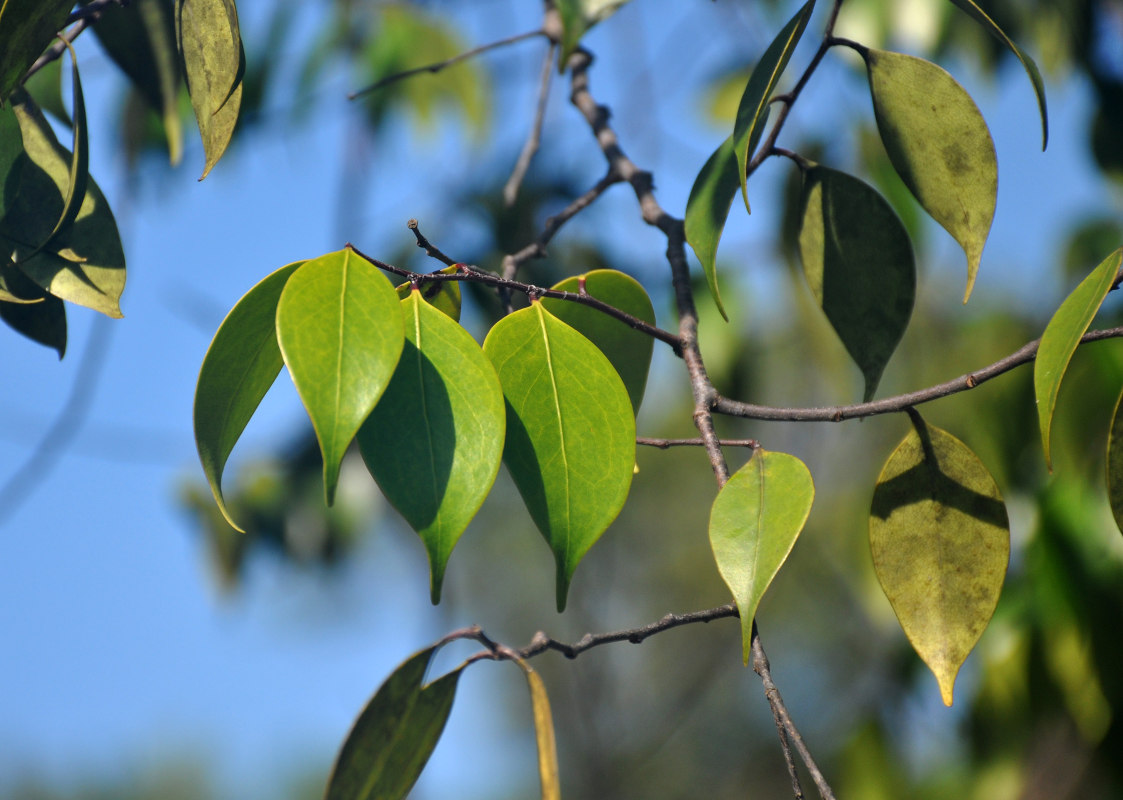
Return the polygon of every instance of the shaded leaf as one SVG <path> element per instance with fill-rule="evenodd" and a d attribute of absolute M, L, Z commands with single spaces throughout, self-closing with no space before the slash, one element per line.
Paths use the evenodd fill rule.
<path fill-rule="evenodd" d="M 1123 416 L 1120 412 L 1123 407 L 1123 393 L 1121 393 L 1114 410 L 1108 436 L 1106 458 L 1107 490 L 1110 507 L 1117 526 L 1123 533 Z"/>
<path fill-rule="evenodd" d="M 1009 558 L 1009 521 L 999 490 L 985 466 L 965 444 L 943 430 L 926 424 L 916 413 L 913 428 L 889 458 L 880 475 L 873 496 L 870 520 L 870 543 L 876 575 L 910 643 L 937 678 L 944 704 L 951 706 L 956 674 L 988 624 L 997 604 Z"/>
<path fill-rule="evenodd" d="M 56 350 L 61 361 L 65 353 L 67 340 L 67 326 L 64 302 L 45 292 L 9 261 L 5 263 L 0 262 L 0 317 L 9 327 L 36 342 Z"/>
<path fill-rule="evenodd" d="M 221 478 L 229 454 L 279 372 L 283 363 L 276 332 L 277 307 L 286 282 L 304 262 L 298 261 L 275 271 L 256 285 L 237 302 L 220 326 L 204 358 L 197 384 L 194 402 L 194 427 L 197 449 L 204 472 L 219 509 L 232 527 L 242 531 L 229 512 L 221 491 Z"/>
<path fill-rule="evenodd" d="M 507 403 L 507 434 L 503 458 L 532 518 L 552 548 L 557 566 L 557 608 L 564 611 L 570 580 L 580 560 L 621 511 L 631 485 L 635 455 L 635 423 L 627 390 L 610 362 L 593 343 L 548 312 L 539 301 L 500 320 L 489 333 L 482 348 L 496 368 Z"/>
<path fill-rule="evenodd" d="M 3 0 L 0 4 L 0 42 L 4 43 L 0 50 L 0 105 L 4 104 L 37 58 L 48 47 L 65 24 L 75 0 Z"/>
<path fill-rule="evenodd" d="M 563 29 L 559 59 L 559 72 L 564 71 L 566 62 L 587 30 L 613 14 L 630 0 L 556 0 L 555 4 L 562 22 Z"/>
<path fill-rule="evenodd" d="M 864 400 L 871 400 L 885 367 L 907 327 L 915 299 L 916 271 L 911 243 L 903 224 L 884 198 L 864 182 L 845 174 L 819 165 L 804 170 L 799 248 L 804 272 L 813 295 L 865 378 Z"/>
<path fill-rule="evenodd" d="M 738 166 L 733 147 L 733 139 L 731 135 L 717 148 L 704 165 L 695 180 L 686 207 L 684 226 L 686 238 L 701 263 L 711 295 L 722 317 L 728 321 L 717 283 L 716 264 L 717 249 L 732 202 L 740 182 L 738 175 Z"/>
<path fill-rule="evenodd" d="M 579 332 L 597 346 L 610 361 L 627 389 L 634 413 L 638 413 L 644 394 L 654 343 L 652 338 L 593 308 L 569 301 L 547 298 L 543 298 L 541 302 L 550 313 Z M 651 325 L 655 325 L 655 314 L 650 299 L 640 283 L 629 275 L 615 270 L 602 269 L 566 279 L 551 287 L 561 291 L 580 292 L 582 279 L 587 294 Z"/>
<path fill-rule="evenodd" d="M 420 290 L 422 298 L 427 302 L 455 321 L 459 321 L 461 312 L 462 298 L 459 281 L 440 281 L 421 284 Z M 404 300 L 410 295 L 412 287 L 408 281 L 397 286 L 396 290 L 399 298 Z M 439 270 L 437 274 L 455 274 L 458 270 L 454 265 Z"/>
<path fill-rule="evenodd" d="M 389 280 L 372 264 L 348 249 L 335 252 L 304 263 L 287 281 L 277 307 L 276 328 L 282 356 L 312 422 L 323 455 L 325 499 L 329 506 L 333 502 L 342 456 L 389 383 L 402 352 L 404 339 L 401 305 Z"/>
<path fill-rule="evenodd" d="M 960 243 L 967 257 L 967 280 L 964 303 L 970 296 L 993 217 L 997 193 L 997 162 L 993 144 L 983 117 L 967 92 L 942 68 L 922 59 L 891 52 L 863 48 L 879 133 L 892 165 L 926 212 Z"/>
<path fill-rule="evenodd" d="M 405 319 L 405 345 L 388 387 L 358 432 L 358 442 L 366 465 L 391 503 L 422 538 L 430 561 L 432 603 L 439 603 L 445 565 L 457 541 L 484 501 L 497 475 L 503 449 L 505 418 L 503 395 L 495 370 L 471 336 L 447 315 L 421 299 L 421 291 L 413 291 L 401 303 Z"/>
<path fill-rule="evenodd" d="M 19 176 L 15 171 L 22 165 L 20 158 L 23 153 L 23 144 L 19 121 L 13 109 L 9 106 L 0 107 L 0 219 L 6 211 L 11 199 L 8 192 L 9 181 L 17 185 Z"/>
<path fill-rule="evenodd" d="M 1062 379 L 1075 350 L 1114 282 L 1123 258 L 1123 248 L 1111 254 L 1084 279 L 1063 302 L 1048 324 L 1041 339 L 1034 365 L 1034 383 L 1039 422 L 1046 461 L 1051 470 L 1051 454 L 1050 439 L 1052 420 Z"/>
<path fill-rule="evenodd" d="M 814 485 L 807 467 L 794 456 L 757 449 L 744 466 L 731 477 L 720 491 L 712 506 L 709 525 L 709 535 L 716 563 L 737 604 L 741 621 L 744 661 L 747 666 L 750 656 L 752 623 L 760 600 L 791 551 L 809 515 L 814 495 Z"/>
<path fill-rule="evenodd" d="M 405 797 L 420 775 L 442 733 L 453 703 L 463 666 L 423 686 L 423 679 L 437 647 L 430 647 L 417 653 L 401 664 L 381 686 L 357 718 L 334 763 L 325 795 L 325 800 L 397 800 Z"/>

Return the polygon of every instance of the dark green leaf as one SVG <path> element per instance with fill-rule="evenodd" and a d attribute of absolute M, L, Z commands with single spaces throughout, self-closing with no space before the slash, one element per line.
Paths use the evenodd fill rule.
<path fill-rule="evenodd" d="M 65 24 L 71 10 L 75 5 L 74 0 L 4 0 L 0 5 L 0 96 L 0 105 L 4 104 L 37 58 L 48 47 Z"/>
<path fill-rule="evenodd" d="M 64 356 L 67 342 L 67 327 L 64 302 L 46 293 L 9 261 L 5 264 L 0 261 L 0 318 L 13 329 L 36 342 L 56 350 L 60 359 Z"/>
<path fill-rule="evenodd" d="M 1123 533 L 1123 415 L 1121 411 L 1123 407 L 1123 393 L 1121 393 L 1114 410 L 1108 437 L 1106 461 L 1107 487 L 1109 502 L 1117 527 Z"/>
<path fill-rule="evenodd" d="M 14 197 L 14 187 L 18 186 L 19 179 L 18 168 L 22 166 L 23 144 L 19 121 L 11 106 L 0 107 L 0 218 L 2 218 Z"/>
<path fill-rule="evenodd" d="M 740 182 L 738 175 L 738 165 L 731 136 L 725 140 L 709 158 L 696 178 L 688 199 L 684 224 L 686 238 L 702 265 L 709 289 L 716 305 L 723 318 L 728 321 L 717 283 L 716 264 L 717 249 L 732 202 Z"/>

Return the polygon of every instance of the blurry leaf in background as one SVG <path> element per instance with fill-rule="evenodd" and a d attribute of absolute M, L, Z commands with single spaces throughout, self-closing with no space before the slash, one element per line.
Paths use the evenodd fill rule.
<path fill-rule="evenodd" d="M 5 0 L 0 5 L 0 41 L 5 45 L 0 51 L 0 105 L 6 105 L 11 94 L 33 63 L 56 37 L 56 33 L 62 29 L 74 4 L 74 0 Z"/>

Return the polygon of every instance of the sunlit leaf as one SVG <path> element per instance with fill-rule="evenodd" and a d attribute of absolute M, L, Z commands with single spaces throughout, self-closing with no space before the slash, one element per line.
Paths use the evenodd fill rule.
<path fill-rule="evenodd" d="M 560 782 L 555 735 L 550 705 L 545 686 L 538 673 L 524 661 L 518 660 L 518 664 L 523 670 L 529 685 L 535 729 L 542 800 L 561 800 Z"/>
<path fill-rule="evenodd" d="M 373 265 L 347 248 L 306 262 L 288 279 L 277 307 L 277 334 L 282 355 L 314 427 L 324 460 L 325 502 L 332 504 L 343 454 L 390 381 L 402 351 L 404 339 L 401 305 L 389 280 Z"/>
<path fill-rule="evenodd" d="M 456 542 L 481 505 L 496 478 L 503 451 L 505 416 L 503 393 L 494 369 L 472 337 L 452 319 L 421 298 L 422 290 L 411 292 L 401 303 L 405 319 L 405 346 L 387 389 L 359 431 L 358 440 L 364 460 L 387 498 L 421 537 L 430 558 L 431 601 L 438 604 L 446 563 Z"/>
<path fill-rule="evenodd" d="M 452 707 L 462 667 L 423 686 L 423 680 L 436 648 L 430 647 L 419 652 L 400 665 L 382 685 L 360 714 L 349 733 L 333 766 L 324 800 L 398 800 L 405 797 L 420 775 L 442 733 Z"/>
<path fill-rule="evenodd" d="M 563 29 L 559 59 L 559 71 L 563 71 L 567 60 L 572 53 L 587 30 L 612 15 L 630 0 L 556 0 L 555 4 L 562 22 Z"/>
<path fill-rule="evenodd" d="M 1123 257 L 1123 249 L 1116 251 L 1099 264 L 1073 291 L 1060 306 L 1048 324 L 1040 342 L 1034 365 L 1034 383 L 1039 421 L 1046 461 L 1051 466 L 1051 454 L 1050 439 L 1052 420 L 1061 382 L 1075 350 L 1115 280 Z"/>
<path fill-rule="evenodd" d="M 846 174 L 819 165 L 804 170 L 799 245 L 804 272 L 814 297 L 865 377 L 864 400 L 871 400 L 885 367 L 905 331 L 915 300 L 916 272 L 911 243 L 903 224 L 883 197 L 865 183 Z"/>
<path fill-rule="evenodd" d="M 712 506 L 709 525 L 709 535 L 716 563 L 737 604 L 741 621 L 744 660 L 747 665 L 750 657 L 752 624 L 759 602 L 791 551 L 809 515 L 814 495 L 813 481 L 805 465 L 794 456 L 761 450 L 756 450 L 747 463 L 731 477 L 719 493 Z"/>
<path fill-rule="evenodd" d="M 218 329 L 204 359 L 197 384 L 194 405 L 194 424 L 197 449 L 204 472 L 219 509 L 232 527 L 242 530 L 232 517 L 224 500 L 221 488 L 222 474 L 229 454 L 279 372 L 283 363 L 276 332 L 277 306 L 288 278 L 305 262 L 299 261 L 275 271 L 256 285 L 239 300 Z"/>
<path fill-rule="evenodd" d="M 1009 558 L 1009 522 L 998 487 L 984 465 L 965 444 L 941 429 L 926 424 L 916 414 L 913 428 L 886 462 L 874 491 L 870 520 L 870 543 L 876 575 L 911 645 L 936 676 L 944 704 L 951 706 L 956 674 L 987 626 L 997 604 Z"/>
<path fill-rule="evenodd" d="M 0 104 L 4 104 L 37 58 L 48 47 L 65 24 L 75 4 L 73 0 L 3 0 L 0 4 L 0 41 L 3 45 L 0 49 Z"/>
<path fill-rule="evenodd" d="M 455 321 L 459 321 L 461 312 L 462 299 L 459 281 L 440 281 L 421 284 L 421 296 L 427 302 Z M 410 283 L 406 282 L 395 287 L 399 298 L 404 300 L 409 296 L 412 288 Z M 457 273 L 457 267 L 451 266 L 440 270 L 438 274 L 453 274 Z"/>
<path fill-rule="evenodd" d="M 724 141 L 710 157 L 700 171 L 691 190 L 686 209 L 684 224 L 686 238 L 701 263 L 711 295 L 722 317 L 728 321 L 717 282 L 716 265 L 717 248 L 737 189 L 740 184 L 737 161 L 733 148 L 732 136 Z"/>
<path fill-rule="evenodd" d="M 635 424 L 628 393 L 611 363 L 593 343 L 548 312 L 539 301 L 504 318 L 491 329 L 482 348 L 495 366 L 507 401 L 507 435 L 503 458 L 532 518 L 553 550 L 557 568 L 557 610 L 564 610 L 570 581 L 580 560 L 616 517 L 626 500 L 632 479 L 635 455 Z"/>
<path fill-rule="evenodd" d="M 593 308 L 569 301 L 544 298 L 541 303 L 553 315 L 582 334 L 600 349 L 613 365 L 628 391 L 634 413 L 638 413 L 644 395 L 654 342 L 652 338 Z M 578 293 L 583 279 L 587 294 L 635 317 L 651 325 L 655 325 L 655 313 L 646 291 L 634 278 L 619 271 L 602 269 L 563 280 L 551 288 Z"/>
<path fill-rule="evenodd" d="M 61 360 L 65 354 L 67 339 L 67 326 L 64 302 L 45 292 L 10 262 L 0 261 L 0 317 L 9 327 L 36 342 L 55 350 Z"/>
<path fill-rule="evenodd" d="M 1114 410 L 1108 437 L 1106 460 L 1107 486 L 1109 502 L 1117 527 L 1123 533 L 1123 415 L 1121 411 L 1123 407 L 1123 393 L 1121 393 Z"/>
<path fill-rule="evenodd" d="M 997 162 L 993 144 L 983 117 L 967 92 L 942 68 L 922 59 L 892 52 L 863 48 L 878 129 L 887 153 L 897 173 L 925 210 L 959 242 L 967 256 L 967 280 L 964 303 L 970 296 L 993 217 L 997 194 Z"/>
<path fill-rule="evenodd" d="M 751 211 L 747 194 L 747 167 L 763 132 L 770 101 L 781 76 L 805 29 L 814 7 L 814 0 L 808 0 L 785 26 L 769 46 L 753 70 L 740 101 L 732 137 L 738 177 L 746 207 Z"/>

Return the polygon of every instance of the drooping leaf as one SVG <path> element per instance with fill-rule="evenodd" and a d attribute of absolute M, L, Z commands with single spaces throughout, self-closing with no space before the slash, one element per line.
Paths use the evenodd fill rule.
<path fill-rule="evenodd" d="M 1084 279 L 1063 302 L 1048 324 L 1040 342 L 1034 366 L 1034 383 L 1038 414 L 1046 463 L 1051 467 L 1051 454 L 1050 439 L 1052 420 L 1062 379 L 1075 350 L 1115 280 L 1123 258 L 1123 248 L 1111 254 Z"/>
<path fill-rule="evenodd" d="M 56 350 L 60 360 L 64 357 L 67 341 L 67 326 L 64 302 L 48 294 L 28 278 L 11 262 L 0 260 L 0 317 L 9 327 L 36 342 Z"/>
<path fill-rule="evenodd" d="M 75 4 L 73 0 L 3 0 L 0 4 L 0 41 L 3 45 L 0 49 L 0 105 L 4 104 L 37 58 L 48 47 L 65 24 Z"/>
<path fill-rule="evenodd" d="M 550 705 L 545 686 L 538 673 L 524 661 L 518 660 L 518 664 L 523 670 L 529 685 L 535 729 L 542 800 L 561 800 L 560 782 L 554 727 Z"/>
<path fill-rule="evenodd" d="M 747 168 L 765 127 L 769 103 L 781 76 L 805 29 L 814 7 L 814 0 L 808 0 L 785 26 L 769 46 L 754 69 L 742 95 L 732 136 L 738 178 L 746 208 L 751 212 L 747 195 Z"/>
<path fill-rule="evenodd" d="M 997 162 L 993 143 L 983 117 L 967 92 L 942 68 L 922 59 L 891 52 L 863 48 L 879 134 L 893 167 L 927 213 L 951 234 L 964 249 L 967 259 L 967 280 L 964 303 L 970 296 L 993 217 L 997 194 Z"/>
<path fill-rule="evenodd" d="M 559 59 L 559 72 L 564 71 L 566 62 L 587 30 L 613 14 L 630 0 L 556 0 L 555 4 L 562 22 L 563 29 Z"/>
<path fill-rule="evenodd" d="M 277 339 L 276 324 L 277 307 L 286 282 L 304 262 L 298 261 L 273 272 L 244 295 L 232 309 L 217 331 L 203 361 L 194 398 L 194 426 L 197 449 L 204 472 L 219 509 L 232 527 L 241 531 L 228 510 L 221 489 L 222 474 L 229 454 L 279 372 L 283 362 Z"/>
<path fill-rule="evenodd" d="M 902 223 L 885 199 L 867 184 L 842 172 L 816 165 L 804 171 L 799 246 L 804 273 L 815 298 L 865 378 L 864 400 L 871 400 L 885 367 L 905 331 L 915 300 L 916 272 L 911 242 Z"/>
<path fill-rule="evenodd" d="M 422 298 L 455 321 L 459 321 L 461 312 L 462 299 L 459 281 L 441 281 L 422 284 L 420 289 Z M 410 283 L 406 282 L 395 287 L 399 298 L 404 300 L 409 296 L 412 288 Z M 438 274 L 454 274 L 458 271 L 454 265 L 438 271 Z"/>
<path fill-rule="evenodd" d="M 977 21 L 991 35 L 1010 49 L 1021 63 L 1031 82 L 1037 100 L 1042 126 L 1042 149 L 1045 150 L 1048 142 L 1048 120 L 1044 82 L 1035 61 L 1020 49 L 990 17 L 972 0 L 952 0 L 953 3 Z"/>
<path fill-rule="evenodd" d="M 644 394 L 654 343 L 652 338 L 593 308 L 569 301 L 545 298 L 541 302 L 547 310 L 560 320 L 576 330 L 596 345 L 612 364 L 627 389 L 634 413 L 638 413 Z M 655 325 L 655 313 L 649 297 L 637 280 L 619 271 L 603 269 L 562 280 L 552 288 L 562 291 L 579 292 L 583 280 L 587 294 L 635 317 L 651 325 Z"/>
<path fill-rule="evenodd" d="M 886 462 L 874 491 L 870 520 L 870 543 L 876 575 L 911 645 L 936 676 L 944 704 L 951 706 L 956 675 L 990 620 L 999 597 L 1009 557 L 1009 522 L 998 487 L 984 465 L 965 444 L 941 429 L 926 424 L 916 414 L 913 428 Z"/>
<path fill-rule="evenodd" d="M 419 652 L 400 665 L 380 687 L 358 717 L 347 737 L 333 766 L 324 800 L 398 800 L 405 798 L 420 775 L 442 733 L 452 707 L 463 666 L 423 686 L 423 680 L 436 648 L 430 647 Z"/>
<path fill-rule="evenodd" d="M 324 460 L 325 500 L 331 506 L 344 453 L 389 383 L 403 349 L 404 333 L 401 305 L 389 280 L 373 265 L 347 248 L 309 261 L 296 270 L 285 285 L 277 307 L 276 328 L 282 356 L 312 422 Z"/>
<path fill-rule="evenodd" d="M 557 607 L 563 611 L 572 575 L 583 556 L 617 516 L 626 499 L 632 479 L 635 455 L 635 424 L 628 393 L 611 363 L 593 343 L 548 312 L 539 301 L 502 319 L 491 329 L 482 348 L 495 366 L 507 401 L 507 434 L 503 458 L 532 518 L 553 550 L 557 567 Z"/>
<path fill-rule="evenodd" d="M 731 135 L 712 154 L 700 171 L 691 190 L 686 209 L 684 224 L 686 238 L 701 263 L 711 295 L 722 317 L 728 321 L 718 286 L 716 270 L 716 257 L 718 245 L 735 195 L 740 182 L 738 175 L 738 166 L 733 147 L 733 139 Z"/>
<path fill-rule="evenodd" d="M 175 18 L 177 41 L 182 54 L 188 89 L 205 151 L 205 167 L 200 179 L 204 179 L 224 153 L 232 137 L 241 105 L 244 55 L 234 0 L 176 0 Z"/>
<path fill-rule="evenodd" d="M 737 604 L 741 620 L 744 660 L 747 665 L 750 657 L 752 623 L 761 598 L 787 558 L 809 515 L 814 495 L 813 481 L 805 465 L 794 456 L 759 449 L 722 487 L 711 509 L 709 535 L 716 563 Z"/>
<path fill-rule="evenodd" d="M 1120 412 L 1123 407 L 1123 393 L 1121 393 L 1114 410 L 1108 436 L 1106 459 L 1107 487 L 1109 502 L 1117 527 L 1123 533 L 1123 416 Z"/>
<path fill-rule="evenodd" d="M 421 298 L 422 290 L 412 292 L 401 303 L 405 319 L 405 346 L 387 389 L 359 431 L 358 441 L 365 463 L 386 496 L 422 538 L 430 560 L 432 603 L 438 604 L 446 563 L 456 542 L 478 510 L 494 483 L 502 456 L 505 424 L 504 396 L 494 369 L 472 337 L 452 319 Z"/>
<path fill-rule="evenodd" d="M 25 93 L 19 92 L 14 98 L 13 108 L 21 130 L 24 152 L 14 169 L 19 171 L 17 182 L 11 174 L 4 188 L 5 214 L 0 223 L 0 241 L 26 275 L 56 297 L 88 307 L 115 318 L 121 317 L 119 299 L 125 283 L 124 255 L 114 218 L 102 193 L 92 179 L 88 181 L 85 194 L 73 222 L 52 236 L 52 231 L 63 216 L 73 158 L 59 143 L 41 111 Z M 40 245 L 49 240 L 49 244 L 41 249 Z"/>

